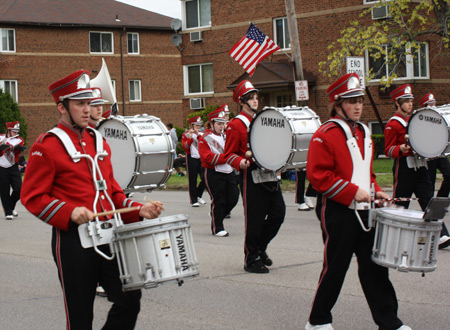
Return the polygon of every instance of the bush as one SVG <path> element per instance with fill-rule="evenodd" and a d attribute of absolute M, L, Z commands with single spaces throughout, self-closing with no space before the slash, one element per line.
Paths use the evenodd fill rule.
<path fill-rule="evenodd" d="M 385 144 L 384 135 L 382 134 L 374 134 L 371 136 L 374 143 L 374 157 L 378 159 L 379 155 L 384 155 L 384 150 Z"/>

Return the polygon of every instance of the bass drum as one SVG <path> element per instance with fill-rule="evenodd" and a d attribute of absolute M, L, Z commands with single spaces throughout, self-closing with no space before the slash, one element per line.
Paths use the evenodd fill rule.
<path fill-rule="evenodd" d="M 252 152 L 252 156 L 258 166 L 265 170 L 277 171 L 288 169 L 300 169 L 306 167 L 308 149 L 312 136 L 321 124 L 320 119 L 314 111 L 307 107 L 302 107 L 293 106 L 282 108 L 265 108 L 260 112 L 256 116 L 250 124 L 248 138 L 249 148 Z"/>
<path fill-rule="evenodd" d="M 111 158 L 114 174 L 116 180 L 126 193 L 136 191 L 148 191 L 162 186 L 166 183 L 170 176 L 173 168 L 174 152 L 174 148 L 172 140 L 166 127 L 159 118 L 144 114 L 133 116 L 120 116 L 112 117 L 101 122 L 98 128 L 99 131 L 108 143 L 111 149 Z"/>
<path fill-rule="evenodd" d="M 416 110 L 409 120 L 407 131 L 409 136 L 409 142 L 413 150 L 420 156 L 430 159 L 441 157 L 448 156 L 450 152 L 449 147 L 449 135 L 450 113 L 450 105 L 444 105 L 446 106 L 434 107 L 429 107 Z"/>

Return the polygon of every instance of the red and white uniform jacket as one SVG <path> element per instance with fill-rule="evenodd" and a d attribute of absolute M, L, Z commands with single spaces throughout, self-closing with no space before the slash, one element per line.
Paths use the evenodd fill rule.
<path fill-rule="evenodd" d="M 406 131 L 406 127 L 404 124 L 405 122 L 407 126 L 407 124 L 410 118 L 409 116 L 403 116 L 397 112 L 390 118 L 385 127 L 384 133 L 385 137 L 385 155 L 390 158 L 399 158 L 404 156 L 408 156 L 412 155 L 412 150 L 406 153 L 402 153 L 399 146 L 406 143 L 405 137 Z"/>
<path fill-rule="evenodd" d="M 348 206 L 352 203 L 359 187 L 351 182 L 354 169 L 352 159 L 347 144 L 347 138 L 342 128 L 337 124 L 333 122 L 326 122 L 315 132 L 310 142 L 307 160 L 307 177 L 315 189 L 326 197 L 341 204 Z M 364 132 L 360 126 L 356 124 L 356 128 L 351 128 L 357 140 L 359 150 L 364 158 Z M 370 171 L 370 177 L 371 185 L 373 184 L 376 192 L 381 190 L 375 180 L 376 176 L 373 172 L 371 160 Z"/>
<path fill-rule="evenodd" d="M 10 167 L 17 163 L 21 152 L 20 150 L 14 150 L 14 147 L 18 145 L 24 146 L 24 140 L 18 135 L 10 137 L 6 137 L 3 133 L 0 137 L 0 144 L 10 146 L 6 149 L 0 150 L 0 167 L 6 168 Z"/>
<path fill-rule="evenodd" d="M 225 163 L 227 159 L 224 154 L 225 140 L 224 136 L 221 134 L 217 134 L 211 130 L 207 130 L 202 136 L 199 140 L 199 151 L 202 164 L 202 167 L 216 170 L 218 172 L 227 173 L 231 173 L 234 169 L 229 165 Z"/>
<path fill-rule="evenodd" d="M 198 134 L 190 134 L 188 130 L 187 132 L 182 133 L 182 146 L 186 154 L 190 154 L 192 158 L 200 159 L 200 155 L 198 149 L 199 139 L 203 134 L 202 132 L 198 132 Z"/>
<path fill-rule="evenodd" d="M 241 160 L 246 158 L 245 155 L 246 151 L 248 151 L 247 139 L 248 131 L 247 125 L 239 118 L 235 117 L 228 124 L 226 129 L 226 133 L 225 154 L 227 159 L 226 163 L 238 170 L 240 169 L 239 165 L 240 165 Z M 250 123 L 254 118 L 250 115 L 249 115 L 243 111 L 239 115 L 246 117 Z M 253 162 L 251 158 L 248 161 Z"/>
<path fill-rule="evenodd" d="M 82 157 L 76 164 L 69 155 L 58 137 L 51 133 L 45 133 L 38 138 L 31 148 L 21 192 L 21 200 L 23 204 L 30 212 L 43 221 L 59 229 L 67 230 L 71 222 L 70 217 L 75 207 L 83 206 L 93 211 L 93 204 L 96 194 L 92 174 L 92 161 Z M 100 169 L 107 186 L 106 192 L 111 198 L 116 209 L 126 207 L 143 205 L 127 198 L 114 178 L 111 160 L 111 151 L 109 146 L 103 138 L 104 149 L 109 155 L 98 161 Z M 77 151 L 83 154 L 89 154 L 93 158 L 96 154 L 96 146 L 94 133 L 84 129 L 81 133 L 61 120 L 57 126 L 68 134 Z M 107 211 L 112 209 L 103 191 L 100 191 L 99 200 L 95 211 Z M 122 220 L 126 223 L 141 221 L 138 210 L 122 214 Z"/>

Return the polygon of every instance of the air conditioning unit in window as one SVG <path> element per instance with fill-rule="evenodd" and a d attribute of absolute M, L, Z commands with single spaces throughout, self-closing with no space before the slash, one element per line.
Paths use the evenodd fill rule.
<path fill-rule="evenodd" d="M 190 41 L 193 42 L 197 42 L 202 41 L 202 33 L 201 31 L 197 31 L 195 32 L 191 32 L 190 35 Z"/>
<path fill-rule="evenodd" d="M 203 98 L 191 98 L 190 101 L 190 108 L 193 109 L 201 109 L 205 108 L 205 99 Z"/>
<path fill-rule="evenodd" d="M 371 11 L 372 19 L 374 20 L 383 19 L 391 17 L 391 16 L 389 12 L 389 6 L 385 5 L 385 6 L 376 7 L 372 7 Z"/>

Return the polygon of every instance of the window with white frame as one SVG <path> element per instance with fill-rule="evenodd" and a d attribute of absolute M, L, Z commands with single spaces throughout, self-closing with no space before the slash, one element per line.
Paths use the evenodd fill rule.
<path fill-rule="evenodd" d="M 131 80 L 130 79 L 129 84 L 130 102 L 134 102 L 141 101 L 141 81 L 139 80 Z"/>
<path fill-rule="evenodd" d="M 273 20 L 274 35 L 275 43 L 282 49 L 291 49 L 290 34 L 289 36 L 288 22 L 286 17 L 282 18 L 278 18 Z"/>
<path fill-rule="evenodd" d="M 213 93 L 213 67 L 211 63 L 206 64 L 201 64 L 185 66 L 183 68 L 185 87 L 185 95 L 190 94 Z"/>
<path fill-rule="evenodd" d="M 186 29 L 202 27 L 207 26 L 211 26 L 211 0 L 187 0 L 183 1 L 184 5 L 183 7 L 185 20 L 183 20 Z"/>
<path fill-rule="evenodd" d="M 16 51 L 15 42 L 15 30 L 13 29 L 0 28 L 1 40 L 1 46 L 0 51 L 3 52 L 14 52 Z"/>
<path fill-rule="evenodd" d="M 412 49 L 409 44 L 405 48 L 405 52 L 400 52 L 394 62 L 387 58 L 378 50 L 366 51 L 366 61 L 369 70 L 372 69 L 372 71 L 375 75 L 373 80 L 378 80 L 384 77 L 388 78 L 392 73 L 396 73 L 398 77 L 395 79 L 429 79 L 429 66 L 428 43 L 418 43 L 418 47 Z M 389 50 L 387 45 L 383 45 L 386 54 Z M 371 55 L 379 55 L 375 58 Z"/>
<path fill-rule="evenodd" d="M 102 53 L 113 54 L 113 33 L 111 32 L 90 32 L 90 53 Z"/>
<path fill-rule="evenodd" d="M 363 4 L 374 4 L 382 2 L 379 0 L 363 0 Z M 387 2 L 392 1 L 390 0 L 384 0 Z"/>
<path fill-rule="evenodd" d="M 15 80 L 0 80 L 0 89 L 5 93 L 9 93 L 12 97 L 14 101 L 14 102 L 18 103 L 18 98 L 17 81 Z"/>
<path fill-rule="evenodd" d="M 371 133 L 371 135 L 378 134 L 384 135 L 384 132 L 379 122 L 377 121 L 371 121 L 373 122 L 368 122 L 369 129 Z M 386 125 L 387 121 L 383 121 L 384 126 Z"/>
<path fill-rule="evenodd" d="M 128 55 L 129 54 L 139 54 L 139 34 L 137 33 L 127 33 Z"/>

